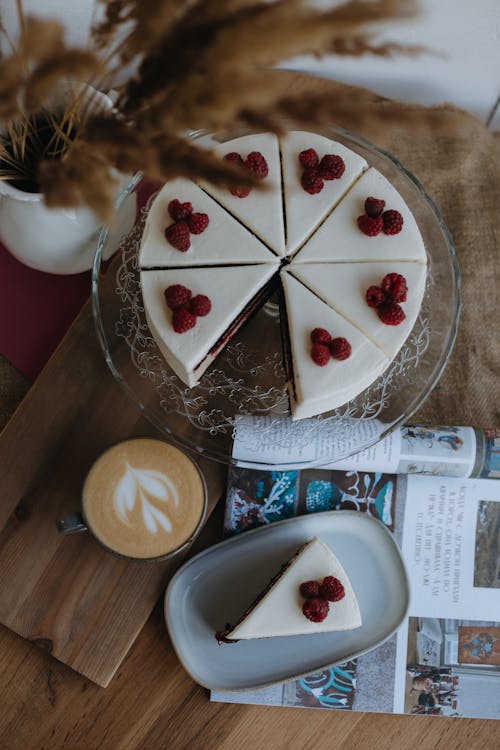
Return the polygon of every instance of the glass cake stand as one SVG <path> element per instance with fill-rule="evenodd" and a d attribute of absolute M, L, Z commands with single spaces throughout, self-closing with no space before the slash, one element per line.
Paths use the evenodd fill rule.
<path fill-rule="evenodd" d="M 280 469 L 319 465 L 341 460 L 375 444 L 404 422 L 420 407 L 441 376 L 449 358 L 456 335 L 460 306 L 460 274 L 452 242 L 440 213 L 416 178 L 390 155 L 345 130 L 326 126 L 315 131 L 348 146 L 381 172 L 394 184 L 412 210 L 423 236 L 428 256 L 428 272 L 422 308 L 408 339 L 386 371 L 366 390 L 339 408 L 313 418 L 291 422 L 282 349 L 277 299 L 273 297 L 245 324 L 208 369 L 197 386 L 189 389 L 166 364 L 150 332 L 145 317 L 138 272 L 138 255 L 145 218 L 158 187 L 145 202 L 136 198 L 144 188 L 140 175 L 135 176 L 117 199 L 115 230 L 102 229 L 97 247 L 92 276 L 92 303 L 98 339 L 111 372 L 147 419 L 168 439 L 189 450 L 225 463 L 243 463 L 233 456 L 233 439 L 236 430 L 240 458 L 247 467 L 275 463 Z M 219 139 L 204 132 L 193 133 L 193 138 L 206 146 L 252 132 L 239 130 Z M 119 247 L 111 264 L 106 259 Z"/>

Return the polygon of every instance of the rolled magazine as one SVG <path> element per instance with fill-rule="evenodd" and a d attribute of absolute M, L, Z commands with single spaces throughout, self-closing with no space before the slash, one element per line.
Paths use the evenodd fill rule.
<path fill-rule="evenodd" d="M 345 437 L 338 436 L 338 431 L 329 432 L 316 429 L 310 433 L 310 439 L 300 437 L 299 431 L 304 432 L 303 424 L 286 422 L 266 417 L 240 417 L 236 424 L 233 448 L 233 458 L 239 466 L 279 469 L 292 466 L 298 469 L 313 465 L 339 470 L 378 471 L 397 474 L 423 474 L 454 477 L 481 477 L 500 478 L 500 430 L 469 427 L 413 425 L 406 425 L 395 430 L 371 447 L 340 461 L 321 463 L 322 456 L 326 458 L 337 452 L 345 452 Z M 371 421 L 351 420 L 354 424 L 349 426 L 349 440 L 353 441 L 353 434 L 362 443 L 370 440 Z"/>

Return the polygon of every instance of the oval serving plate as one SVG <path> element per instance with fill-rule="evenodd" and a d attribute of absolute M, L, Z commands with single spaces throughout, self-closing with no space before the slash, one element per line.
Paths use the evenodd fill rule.
<path fill-rule="evenodd" d="M 195 681 L 207 688 L 220 691 L 253 690 L 292 680 L 360 656 L 381 644 L 393 634 L 406 616 L 409 602 L 408 576 L 398 547 L 391 534 L 382 523 L 365 514 L 354 511 L 329 511 L 301 516 L 249 531 L 207 549 L 185 563 L 172 578 L 165 595 L 165 618 L 173 646 L 183 666 Z M 218 645 L 214 633 L 237 619 L 299 547 L 316 535 L 333 550 L 349 576 L 359 603 L 363 624 L 356 630 L 308 635 L 265 638 Z"/>

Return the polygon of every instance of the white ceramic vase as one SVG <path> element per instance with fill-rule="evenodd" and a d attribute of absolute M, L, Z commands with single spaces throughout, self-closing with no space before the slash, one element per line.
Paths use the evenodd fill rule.
<path fill-rule="evenodd" d="M 46 207 L 42 194 L 21 191 L 5 181 L 0 181 L 0 240 L 16 258 L 26 265 L 39 270 L 57 274 L 72 274 L 81 272 L 91 268 L 95 252 L 100 223 L 94 213 L 87 208 L 67 209 L 54 209 Z M 85 86 L 84 102 L 92 101 L 87 111 L 105 110 L 112 108 L 112 100 L 107 96 L 89 86 Z"/>

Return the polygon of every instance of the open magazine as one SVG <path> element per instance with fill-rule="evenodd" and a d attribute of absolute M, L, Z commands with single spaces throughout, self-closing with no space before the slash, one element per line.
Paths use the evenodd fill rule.
<path fill-rule="evenodd" d="M 357 659 L 286 684 L 258 691 L 239 693 L 210 693 L 213 701 L 309 707 L 331 709 L 494 718 L 500 718 L 500 484 L 494 480 L 500 477 L 500 432 L 466 428 L 413 426 L 400 429 L 397 469 L 409 468 L 411 474 L 389 472 L 386 465 L 374 467 L 373 456 L 357 457 L 350 469 L 328 468 L 273 470 L 232 467 L 229 472 L 224 531 L 226 535 L 243 533 L 247 529 L 300 514 L 328 510 L 352 509 L 376 517 L 394 533 L 409 572 L 411 592 L 409 615 L 395 636 L 383 645 Z M 436 465 L 450 472 L 449 478 L 434 474 Z M 459 450 L 464 450 L 459 472 L 457 460 Z M 366 469 L 366 460 L 373 461 Z"/>

